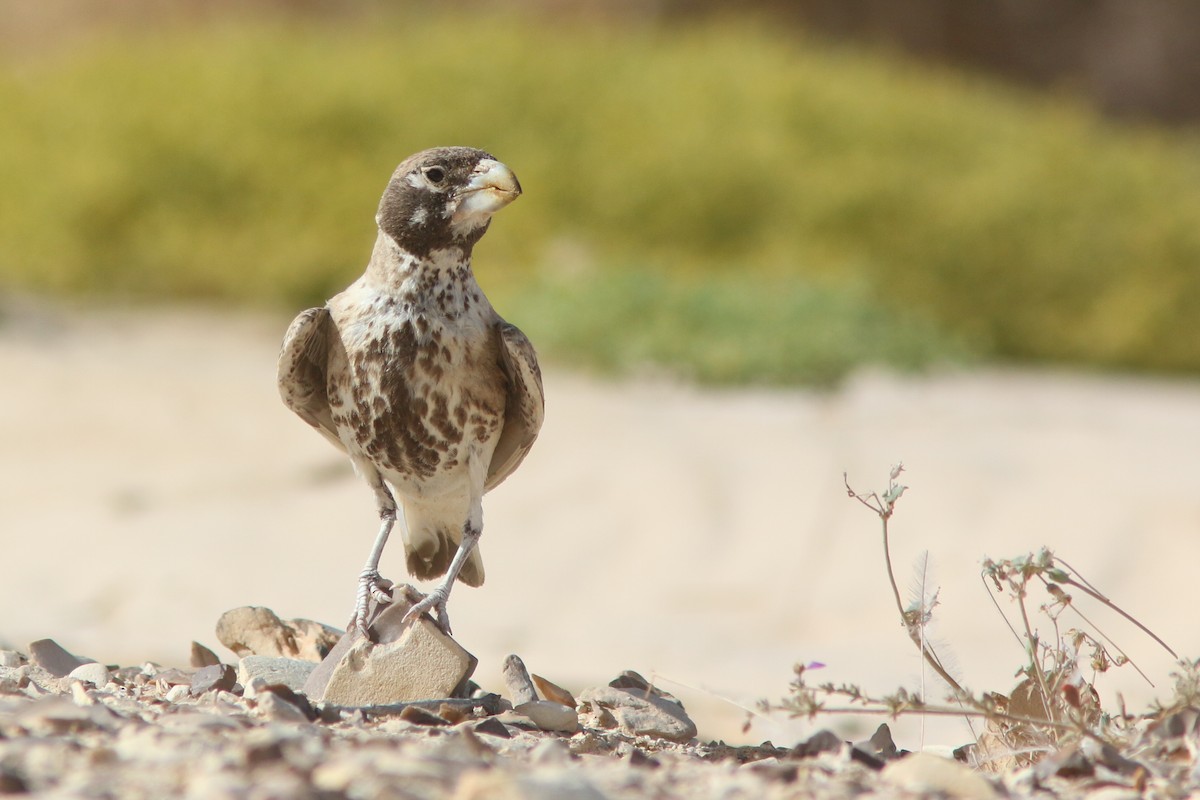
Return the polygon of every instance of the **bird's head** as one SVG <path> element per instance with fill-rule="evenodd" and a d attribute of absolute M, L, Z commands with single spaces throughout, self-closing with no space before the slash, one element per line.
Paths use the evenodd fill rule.
<path fill-rule="evenodd" d="M 443 147 L 422 151 L 404 160 L 395 171 L 382 197 L 376 218 L 379 228 L 406 251 L 421 258 L 438 249 L 459 248 L 466 254 L 486 231 L 492 215 L 520 195 L 521 187 L 512 171 L 485 151 L 465 147 Z"/>

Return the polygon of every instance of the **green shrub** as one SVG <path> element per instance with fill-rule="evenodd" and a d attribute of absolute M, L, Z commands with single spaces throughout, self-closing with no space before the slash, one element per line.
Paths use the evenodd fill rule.
<path fill-rule="evenodd" d="M 20 289 L 149 298 L 196 298 L 291 307 L 320 301 L 358 274 L 370 250 L 376 201 L 395 163 L 422 147 L 458 142 L 488 148 L 515 168 L 527 192 L 480 245 L 480 278 L 506 296 L 544 295 L 550 279 L 565 309 L 593 303 L 591 288 L 571 289 L 572 268 L 636 264 L 658 284 L 654 293 L 621 275 L 598 284 L 613 313 L 563 314 L 551 302 L 530 301 L 580 357 L 602 363 L 660 359 L 703 377 L 724 380 L 802 381 L 803 369 L 764 360 L 762 341 L 832 331 L 915 324 L 946 353 L 966 339 L 996 355 L 1193 372 L 1200 363 L 1200 164 L 1195 135 L 1118 127 L 1061 98 L 1044 98 L 886 57 L 726 21 L 667 29 L 543 20 L 473 11 L 469 14 L 407 13 L 336 27 L 272 19 L 196 27 L 98 44 L 0 69 L 0 282 Z M 737 321 L 705 335 L 660 342 L 622 307 L 652 301 L 678 282 L 677 313 L 696 326 L 709 311 Z M 589 333 L 599 319 L 628 319 L 606 345 Z M 803 359 L 823 381 L 830 373 L 815 351 Z M 876 357 L 912 360 L 881 345 Z M 765 297 L 776 311 L 759 315 Z"/>

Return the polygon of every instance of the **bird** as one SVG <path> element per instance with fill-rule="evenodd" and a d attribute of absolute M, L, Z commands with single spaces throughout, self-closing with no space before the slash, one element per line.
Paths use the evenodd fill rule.
<path fill-rule="evenodd" d="M 378 566 L 394 524 L 400 522 L 408 572 L 419 580 L 444 579 L 403 616 L 406 623 L 429 611 L 442 631 L 451 632 L 446 604 L 456 579 L 474 587 L 484 583 L 484 568 L 478 544 L 483 528 L 482 497 L 514 472 L 532 448 L 544 420 L 544 397 L 541 373 L 533 345 L 521 330 L 501 318 L 478 285 L 472 269 L 472 252 L 496 213 L 521 195 L 522 188 L 512 170 L 486 151 L 467 147 L 438 147 L 419 152 L 400 162 L 384 190 L 375 219 L 379 231 L 363 275 L 321 307 L 301 311 L 286 331 L 278 362 L 277 383 L 283 404 L 345 453 L 373 492 L 381 524 L 358 582 L 351 625 L 369 639 L 368 600 L 391 603 L 390 582 L 381 577 Z"/>

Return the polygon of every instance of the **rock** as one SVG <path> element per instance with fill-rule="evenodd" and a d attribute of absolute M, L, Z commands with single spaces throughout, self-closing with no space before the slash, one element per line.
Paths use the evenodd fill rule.
<path fill-rule="evenodd" d="M 185 684 L 179 684 L 171 687 L 164 696 L 167 701 L 173 703 L 178 703 L 185 699 L 189 698 L 191 694 L 190 686 Z"/>
<path fill-rule="evenodd" d="M 87 663 L 79 666 L 72 670 L 67 677 L 71 680 L 75 680 L 89 683 L 96 687 L 102 688 L 110 682 L 111 676 L 108 669 L 103 665 L 96 663 Z"/>
<path fill-rule="evenodd" d="M 883 780 L 902 790 L 916 794 L 980 800 L 1000 797 L 999 792 L 985 777 L 959 762 L 926 753 L 915 753 L 890 763 L 880 773 Z"/>
<path fill-rule="evenodd" d="M 473 724 L 472 730 L 476 733 L 507 739 L 511 738 L 511 735 L 503 723 L 495 717 L 488 717 L 483 720 Z"/>
<path fill-rule="evenodd" d="M 885 761 L 894 759 L 898 757 L 899 751 L 893 740 L 888 724 L 882 723 L 869 739 L 856 743 L 852 746 L 860 751 Z"/>
<path fill-rule="evenodd" d="M 579 729 L 579 721 L 574 707 L 547 700 L 532 700 L 515 706 L 514 711 L 527 717 L 535 723 L 541 730 L 573 733 Z"/>
<path fill-rule="evenodd" d="M 518 655 L 512 654 L 506 658 L 501 672 L 509 692 L 511 701 L 514 707 L 539 700 L 533 683 L 523 662 Z"/>
<path fill-rule="evenodd" d="M 402 623 L 402 617 L 420 595 L 407 585 L 393 588 L 395 601 L 373 616 L 370 628 L 375 643 L 365 639 L 357 629 L 351 629 L 310 676 L 303 689 L 312 700 L 348 706 L 380 705 L 418 700 L 452 697 L 455 691 L 474 671 L 477 660 L 425 616 L 408 626 Z"/>
<path fill-rule="evenodd" d="M 793 755 L 798 758 L 812 757 L 827 752 L 839 752 L 845 743 L 839 736 L 827 729 L 821 729 L 804 742 L 797 744 L 793 751 Z"/>
<path fill-rule="evenodd" d="M 270 608 L 247 606 L 233 609 L 220 616 L 216 628 L 216 634 L 221 643 L 241 658 L 251 655 L 288 658 L 319 662 L 328 654 L 342 634 L 337 629 L 307 619 L 281 620 Z"/>
<path fill-rule="evenodd" d="M 654 692 L 648 692 L 644 689 L 628 687 L 610 687 L 597 687 L 585 690 L 579 698 L 579 711 L 584 715 L 589 727 L 608 728 L 617 727 L 631 735 L 647 735 L 678 742 L 687 742 L 696 736 L 697 730 L 693 721 L 688 717 L 680 703 Z"/>
<path fill-rule="evenodd" d="M 201 667 L 192 677 L 191 692 L 194 697 L 206 692 L 215 690 L 226 691 L 231 691 L 237 680 L 237 672 L 229 665 L 218 663 Z"/>
<path fill-rule="evenodd" d="M 414 705 L 406 707 L 399 716 L 400 719 L 413 724 L 425 726 L 444 726 L 449 724 L 449 720 L 429 710 Z"/>
<path fill-rule="evenodd" d="M 261 678 L 268 684 L 278 684 L 286 686 L 295 691 L 303 691 L 306 682 L 317 666 L 313 662 L 291 658 L 258 656 L 253 655 L 242 658 L 239 662 L 237 677 L 237 682 L 246 688 L 256 678 Z"/>
<path fill-rule="evenodd" d="M 531 677 L 538 691 L 544 699 L 548 700 L 568 706 L 572 708 L 576 708 L 577 704 L 576 700 L 570 692 L 542 677 L 533 673 Z"/>
<path fill-rule="evenodd" d="M 197 669 L 216 665 L 221 663 L 220 659 L 213 651 L 196 641 L 192 641 L 191 645 L 190 660 L 190 666 Z"/>
<path fill-rule="evenodd" d="M 12 650 L 0 650 L 0 667 L 9 668 L 19 668 L 25 661 L 24 656 L 19 652 Z"/>
<path fill-rule="evenodd" d="M 300 708 L 273 692 L 264 690 L 255 697 L 255 709 L 269 720 L 280 722 L 305 723 L 310 721 L 308 715 Z"/>
<path fill-rule="evenodd" d="M 50 639 L 43 639 L 31 643 L 28 648 L 31 662 L 59 678 L 66 677 L 71 671 L 89 661 L 75 656 L 67 651 L 54 641 Z"/>
<path fill-rule="evenodd" d="M 187 686 L 191 685 L 193 674 L 190 670 L 186 671 L 178 668 L 168 668 L 154 673 L 152 680 L 165 690 L 171 687 L 182 685 Z"/>

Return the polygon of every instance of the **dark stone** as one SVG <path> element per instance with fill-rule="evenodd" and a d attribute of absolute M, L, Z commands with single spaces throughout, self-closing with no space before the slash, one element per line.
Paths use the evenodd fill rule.
<path fill-rule="evenodd" d="M 895 758 L 899 752 L 891 734 L 889 726 L 885 723 L 880 725 L 868 741 L 870 748 L 859 748 L 885 760 Z"/>
<path fill-rule="evenodd" d="M 206 692 L 215 690 L 232 691 L 237 679 L 237 674 L 231 665 L 218 664 L 201 667 L 192 677 L 191 686 L 191 695 L 197 696 Z"/>
<path fill-rule="evenodd" d="M 28 792 L 29 788 L 24 779 L 19 773 L 7 767 L 0 766 L 0 794 L 24 794 Z"/>
<path fill-rule="evenodd" d="M 476 734 L 484 734 L 501 738 L 508 739 L 512 737 L 505 725 L 501 721 L 494 717 L 488 717 L 474 725 L 472 729 Z"/>
<path fill-rule="evenodd" d="M 850 760 L 862 764 L 875 771 L 882 770 L 885 765 L 885 761 L 871 754 L 864 751 L 857 746 L 851 746 L 849 753 Z"/>
<path fill-rule="evenodd" d="M 792 752 L 793 756 L 799 758 L 811 757 L 826 752 L 837 752 L 844 746 L 845 742 L 833 732 L 827 729 L 823 729 L 812 735 L 808 740 L 797 745 Z"/>
<path fill-rule="evenodd" d="M 633 747 L 629 754 L 629 764 L 633 767 L 643 767 L 653 769 L 660 767 L 661 763 L 656 759 L 649 756 L 643 751 L 636 747 Z"/>

